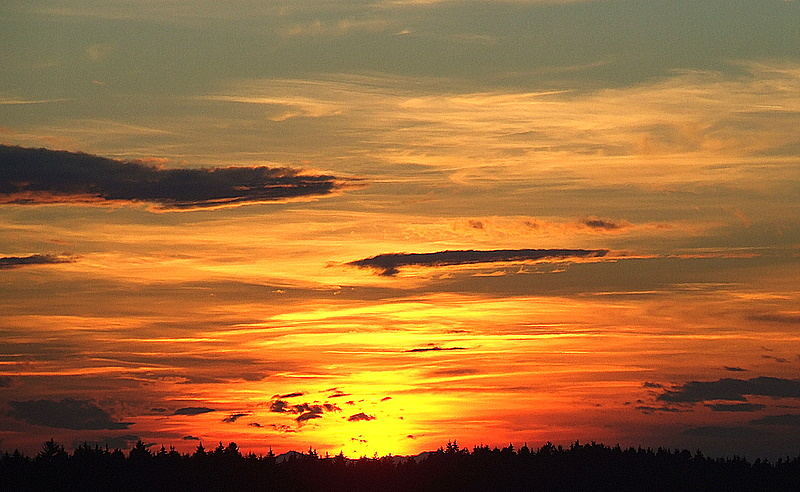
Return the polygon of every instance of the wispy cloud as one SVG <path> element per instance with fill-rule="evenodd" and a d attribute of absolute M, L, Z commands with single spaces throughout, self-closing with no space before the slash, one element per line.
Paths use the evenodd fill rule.
<path fill-rule="evenodd" d="M 484 263 L 511 262 L 524 262 L 541 260 L 602 257 L 607 254 L 609 250 L 552 249 L 519 249 L 515 250 L 462 250 L 442 251 L 431 253 L 388 253 L 353 261 L 346 264 L 352 266 L 377 270 L 380 275 L 391 276 L 398 274 L 400 267 L 408 266 L 435 267 Z"/>

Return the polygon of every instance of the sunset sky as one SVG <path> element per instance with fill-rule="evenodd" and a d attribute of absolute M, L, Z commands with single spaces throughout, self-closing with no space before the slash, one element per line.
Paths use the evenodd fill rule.
<path fill-rule="evenodd" d="M 583 441 L 702 449 L 709 454 L 771 456 L 800 453 L 800 2 L 793 0 L 225 0 L 3 0 L 0 14 L 0 450 L 35 452 L 51 436 L 69 447 L 84 441 L 125 449 L 137 440 L 187 450 L 232 441 L 255 453 L 309 449 L 352 456 L 419 453 L 455 440 L 464 446 Z"/>

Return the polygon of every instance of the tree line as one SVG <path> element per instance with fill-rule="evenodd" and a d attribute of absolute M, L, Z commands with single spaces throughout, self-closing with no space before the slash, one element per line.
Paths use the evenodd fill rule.
<path fill-rule="evenodd" d="M 128 452 L 83 444 L 70 453 L 60 444 L 50 439 L 36 456 L 30 457 L 16 451 L 0 455 L 0 490 L 19 491 L 95 490 L 124 491 L 144 490 L 161 491 L 435 491 L 449 490 L 470 491 L 624 491 L 631 490 L 662 491 L 765 491 L 800 490 L 800 458 L 749 461 L 741 457 L 713 458 L 685 450 L 612 447 L 596 443 L 574 443 L 566 448 L 548 443 L 537 449 L 527 448 L 477 446 L 470 450 L 451 442 L 436 451 L 412 457 L 383 457 L 348 459 L 342 454 L 323 457 L 313 450 L 276 456 L 271 450 L 267 455 L 243 454 L 234 442 L 207 451 L 200 443 L 193 453 L 183 454 L 163 446 L 155 452 L 140 440 Z"/>

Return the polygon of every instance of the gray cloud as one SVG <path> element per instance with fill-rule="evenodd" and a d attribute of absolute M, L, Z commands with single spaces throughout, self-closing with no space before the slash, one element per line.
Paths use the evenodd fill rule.
<path fill-rule="evenodd" d="M 643 413 L 648 414 L 659 412 L 674 413 L 680 413 L 689 411 L 689 410 L 672 407 L 668 407 L 664 406 L 658 407 L 642 405 L 643 406 L 637 406 L 634 408 Z"/>
<path fill-rule="evenodd" d="M 800 414 L 785 414 L 779 415 L 767 416 L 750 421 L 751 424 L 762 425 L 770 425 L 793 426 L 800 426 Z"/>
<path fill-rule="evenodd" d="M 276 395 L 275 397 L 280 399 L 297 397 L 302 396 L 305 394 L 301 392 L 293 392 L 291 393 L 280 395 Z"/>
<path fill-rule="evenodd" d="M 413 353 L 435 351 L 445 351 L 464 350 L 467 348 L 463 347 L 448 347 L 433 346 L 429 347 L 424 347 L 411 349 L 404 351 L 407 353 Z"/>
<path fill-rule="evenodd" d="M 735 372 L 745 372 L 748 370 L 740 367 L 724 366 L 724 368 L 726 371 Z"/>
<path fill-rule="evenodd" d="M 237 421 L 239 418 L 244 417 L 250 415 L 250 413 L 233 413 L 223 419 L 222 422 L 228 423 L 232 423 Z"/>
<path fill-rule="evenodd" d="M 133 423 L 129 422 L 117 422 L 104 410 L 86 400 L 64 399 L 60 401 L 46 400 L 12 401 L 8 403 L 12 409 L 10 413 L 11 417 L 24 421 L 30 424 L 58 428 L 78 430 L 121 429 L 126 429 Z"/>
<path fill-rule="evenodd" d="M 735 403 L 733 404 L 706 404 L 705 406 L 709 408 L 713 411 L 720 412 L 753 412 L 762 410 L 767 407 L 763 404 L 743 403 Z"/>
<path fill-rule="evenodd" d="M 355 414 L 348 417 L 347 419 L 349 422 L 364 421 L 369 421 L 377 419 L 374 416 L 361 412 L 356 414 Z"/>
<path fill-rule="evenodd" d="M 45 203 L 79 203 L 113 201 L 148 202 L 165 209 L 181 209 L 204 208 L 275 201 L 299 197 L 331 194 L 343 181 L 329 175 L 305 175 L 292 168 L 246 167 L 167 169 L 135 161 L 121 161 L 88 154 L 0 145 L 0 203 L 28 204 Z"/>
<path fill-rule="evenodd" d="M 58 264 L 74 262 L 74 259 L 62 256 L 47 254 L 36 254 L 32 255 L 19 257 L 0 257 L 0 270 L 19 268 L 24 266 Z"/>
<path fill-rule="evenodd" d="M 609 250 L 557 249 L 515 249 L 513 250 L 450 250 L 431 253 L 393 253 L 383 254 L 350 262 L 346 265 L 377 270 L 379 275 L 392 276 L 399 273 L 399 268 L 405 266 L 416 266 L 431 267 L 500 262 L 517 262 L 547 259 L 561 259 L 585 257 L 604 257 Z"/>
<path fill-rule="evenodd" d="M 588 218 L 581 221 L 581 223 L 587 227 L 594 229 L 605 230 L 614 230 L 621 229 L 628 226 L 628 224 L 620 222 L 615 222 L 610 220 L 595 218 Z"/>
<path fill-rule="evenodd" d="M 185 436 L 183 436 L 182 439 L 183 440 L 199 441 L 200 439 L 200 438 L 195 436 L 189 435 Z"/>
<path fill-rule="evenodd" d="M 313 419 L 322 418 L 322 415 L 319 413 L 308 412 L 298 416 L 295 420 L 298 422 L 305 422 L 305 421 Z"/>
<path fill-rule="evenodd" d="M 746 401 L 745 395 L 766 396 L 792 398 L 800 398 L 800 380 L 769 377 L 758 377 L 747 380 L 726 378 L 715 381 L 695 381 L 689 382 L 672 390 L 668 390 L 658 396 L 658 400 L 669 402 L 696 402 L 716 400 Z"/>
<path fill-rule="evenodd" d="M 176 410 L 172 415 L 185 415 L 190 416 L 195 415 L 212 412 L 217 411 L 211 408 L 205 407 L 184 407 Z"/>

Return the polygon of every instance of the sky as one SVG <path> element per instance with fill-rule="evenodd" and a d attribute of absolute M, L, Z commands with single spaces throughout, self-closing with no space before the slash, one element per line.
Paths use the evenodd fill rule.
<path fill-rule="evenodd" d="M 231 441 L 254 453 L 309 449 L 352 456 L 419 453 L 455 440 L 463 446 L 584 442 L 700 449 L 712 455 L 797 456 L 800 430 L 800 2 L 789 0 L 447 0 L 5 0 L 0 7 L 0 389 L 0 449 L 34 452 L 51 436 L 69 447 L 84 442 L 126 448 L 138 440 L 185 451 Z"/>

